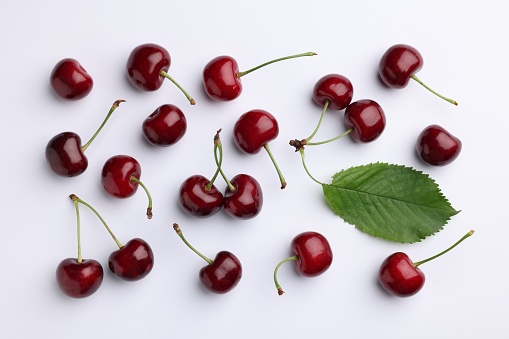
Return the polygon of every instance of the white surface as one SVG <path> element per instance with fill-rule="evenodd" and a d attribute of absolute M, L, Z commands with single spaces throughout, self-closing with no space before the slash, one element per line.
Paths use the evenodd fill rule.
<path fill-rule="evenodd" d="M 501 2 L 485 1 L 482 7 L 471 2 L 345 1 L 181 1 L 143 1 L 75 2 L 50 0 L 1 3 L 0 8 L 1 54 L 0 59 L 2 187 L 0 309 L 2 338 L 107 338 L 402 338 L 508 338 L 509 274 L 503 263 L 507 255 L 507 128 L 509 117 L 505 103 L 508 76 L 506 38 L 507 22 Z M 310 92 L 317 79 L 328 73 L 342 73 L 354 83 L 354 100 L 369 98 L 379 101 L 387 115 L 387 129 L 376 142 L 362 146 L 346 139 L 307 151 L 307 163 L 316 177 L 326 182 L 333 173 L 349 166 L 381 161 L 409 165 L 431 174 L 455 208 L 462 210 L 442 231 L 418 244 L 402 245 L 378 240 L 363 234 L 328 211 L 319 186 L 306 176 L 299 159 L 288 144 L 289 139 L 308 137 L 316 123 L 321 109 L 311 103 Z M 133 283 L 118 281 L 106 270 L 103 284 L 95 295 L 83 300 L 68 299 L 57 289 L 54 274 L 60 260 L 76 255 L 74 207 L 67 196 L 73 192 L 96 207 L 123 243 L 138 235 L 150 243 L 155 253 L 155 267 L 146 279 Z M 218 128 L 223 128 L 224 170 L 230 177 L 243 171 L 254 175 L 263 186 L 265 201 L 262 213 L 252 221 L 236 221 L 221 213 L 205 221 L 184 216 L 175 203 L 178 186 L 189 174 L 213 175 L 212 137 Z M 376 277 L 380 262 L 393 251 L 405 251 L 415 260 L 426 258 L 452 244 L 471 228 L 477 232 L 453 252 L 422 266 L 428 280 L 420 293 L 408 299 L 391 298 L 378 287 Z M 201 85 L 202 67 L 217 54 L 234 55 L 242 71 L 272 58 L 313 50 L 319 55 L 272 65 L 243 78 L 244 93 L 232 103 L 215 103 L 206 99 Z M 164 45 L 173 57 L 169 73 L 197 99 L 193 108 L 170 82 L 152 94 L 132 89 L 125 76 L 125 61 L 132 48 L 147 41 Z M 88 150 L 89 168 L 83 175 L 70 179 L 53 176 L 44 160 L 44 146 L 54 134 L 70 129 L 88 140 L 115 99 L 126 99 Z M 231 141 L 231 130 L 237 117 L 251 108 L 267 109 L 279 119 L 280 136 L 270 145 L 289 183 L 283 192 L 266 154 L 247 156 L 239 153 Z M 329 239 L 336 257 L 328 273 L 313 279 L 300 278 L 290 264 L 281 268 L 279 278 L 287 294 L 278 297 L 271 278 L 276 263 L 287 255 L 291 238 L 304 230 L 318 230 Z M 419 77 L 434 89 L 459 101 L 458 107 L 446 103 L 413 82 L 403 90 L 386 90 L 375 78 L 379 58 L 391 44 L 407 43 L 419 49 L 426 61 Z M 223 248 L 237 254 L 244 266 L 244 276 L 235 290 L 225 295 L 213 295 L 202 290 L 197 275 L 204 262 L 186 248 L 170 226 L 178 221 L 190 242 L 210 257 Z M 141 162 L 143 179 L 154 198 L 154 218 L 149 222 L 144 216 L 146 198 L 141 190 L 128 200 L 114 200 L 101 191 L 99 179 L 103 162 L 113 154 L 130 154 Z M 188 117 L 188 133 L 177 145 L 162 150 L 151 147 L 141 138 L 141 121 L 163 102 L 177 104 Z M 415 157 L 414 142 L 419 132 L 430 123 L 440 123 L 463 141 L 463 152 L 453 164 L 442 168 L 427 167 Z M 93 93 L 79 102 L 61 102 L 51 93 L 48 78 L 54 63 L 65 57 L 77 58 L 95 79 Z M 107 257 L 116 246 L 94 215 L 82 209 L 82 255 L 99 260 L 107 270 Z M 343 127 L 340 113 L 328 113 L 317 140 L 336 135 Z"/>

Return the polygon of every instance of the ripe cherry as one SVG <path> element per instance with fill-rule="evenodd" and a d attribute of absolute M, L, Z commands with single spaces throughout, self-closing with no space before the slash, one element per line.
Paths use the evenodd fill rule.
<path fill-rule="evenodd" d="M 349 135 L 356 141 L 365 143 L 370 142 L 378 138 L 385 128 L 386 120 L 384 112 L 378 103 L 372 100 L 366 99 L 364 100 L 360 100 L 352 103 L 346 108 L 344 118 L 347 127 L 353 131 Z"/>
<path fill-rule="evenodd" d="M 140 181 L 141 173 L 141 166 L 135 158 L 127 155 L 115 155 L 108 159 L 103 166 L 101 176 L 101 180 L 104 190 L 110 195 L 117 198 L 128 198 L 135 194 L 140 185 L 145 191 L 148 198 L 147 216 L 150 220 L 152 217 L 152 198 L 146 186 Z"/>
<path fill-rule="evenodd" d="M 333 255 L 330 245 L 326 238 L 322 234 L 315 232 L 309 231 L 301 233 L 294 237 L 291 243 L 291 250 L 293 255 L 281 261 L 276 267 L 274 273 L 274 281 L 279 295 L 282 295 L 284 292 L 279 284 L 277 280 L 277 273 L 281 265 L 289 261 L 294 261 L 298 272 L 305 277 L 314 277 L 320 275 L 329 269 L 332 263 Z"/>
<path fill-rule="evenodd" d="M 219 294 L 223 294 L 232 290 L 239 282 L 242 276 L 242 266 L 240 261 L 233 253 L 226 251 L 221 251 L 217 253 L 214 261 L 199 252 L 186 240 L 178 224 L 174 223 L 173 228 L 178 235 L 189 248 L 207 262 L 209 264 L 200 269 L 199 274 L 200 281 L 205 288 L 212 292 Z"/>
<path fill-rule="evenodd" d="M 142 128 L 143 134 L 147 141 L 153 145 L 165 147 L 175 144 L 183 137 L 187 129 L 187 121 L 185 115 L 176 105 L 166 104 L 160 106 L 143 121 Z"/>
<path fill-rule="evenodd" d="M 423 67 L 423 59 L 418 50 L 411 46 L 403 44 L 398 44 L 390 47 L 383 55 L 379 63 L 379 75 L 382 81 L 389 87 L 397 89 L 403 88 L 407 86 L 410 78 L 416 81 L 431 92 L 443 99 L 457 106 L 457 101 L 448 98 L 436 92 L 423 83 L 415 74 Z"/>
<path fill-rule="evenodd" d="M 66 177 L 73 177 L 81 174 L 88 168 L 88 160 L 84 153 L 85 151 L 102 129 L 113 112 L 123 100 L 116 100 L 113 104 L 105 119 L 90 140 L 82 146 L 80 136 L 73 132 L 63 132 L 53 137 L 48 143 L 45 150 L 45 156 L 53 172 L 58 175 Z"/>
<path fill-rule="evenodd" d="M 443 166 L 448 164 L 455 160 L 459 155 L 461 151 L 462 145 L 461 141 L 439 125 L 429 125 L 419 135 L 417 139 L 416 148 L 417 152 L 421 159 L 431 165 L 438 166 Z"/>
<path fill-rule="evenodd" d="M 350 80 L 343 75 L 335 74 L 328 74 L 318 80 L 314 87 L 312 98 L 315 103 L 323 107 L 327 102 L 328 108 L 336 110 L 341 110 L 346 108 L 350 104 L 353 97 L 353 86 Z"/>
<path fill-rule="evenodd" d="M 77 60 L 70 58 L 66 58 L 59 61 L 54 67 L 50 76 L 50 84 L 55 94 L 61 98 L 68 100 L 78 100 L 87 96 L 91 91 L 93 87 L 93 79 L 81 64 Z"/>
<path fill-rule="evenodd" d="M 261 211 L 263 204 L 263 195 L 261 187 L 256 179 L 249 175 L 245 174 L 239 174 L 229 181 L 230 185 L 226 188 L 223 205 L 225 210 L 230 216 L 242 219 L 251 219 L 258 215 Z"/>
<path fill-rule="evenodd" d="M 212 182 L 202 175 L 193 175 L 186 179 L 181 185 L 179 191 L 179 203 L 182 209 L 191 215 L 199 217 L 208 217 L 217 213 L 223 205 L 223 194 L 214 186 Z"/>
<path fill-rule="evenodd" d="M 317 53 L 309 52 L 275 59 L 243 72 L 239 72 L 238 62 L 234 58 L 225 55 L 214 58 L 204 67 L 203 74 L 203 83 L 206 94 L 212 99 L 216 101 L 230 101 L 238 97 L 242 91 L 241 77 L 267 65 L 284 60 L 294 58 L 305 56 L 313 56 Z"/>
<path fill-rule="evenodd" d="M 234 126 L 233 133 L 234 141 L 240 150 L 248 154 L 256 154 L 263 148 L 265 149 L 274 165 L 279 177 L 282 190 L 286 187 L 287 184 L 269 147 L 269 141 L 273 140 L 279 135 L 279 126 L 274 116 L 265 110 L 255 109 L 241 115 Z"/>
<path fill-rule="evenodd" d="M 436 255 L 424 260 L 415 263 L 411 261 L 407 254 L 400 252 L 394 253 L 384 260 L 380 266 L 379 275 L 379 281 L 382 287 L 390 293 L 399 297 L 408 297 L 415 294 L 421 290 L 425 281 L 425 274 L 420 270 L 419 266 L 424 263 L 432 260 L 446 253 L 470 236 L 475 232 L 472 230 L 465 235 L 453 245 L 444 251 Z"/>
<path fill-rule="evenodd" d="M 159 45 L 151 43 L 147 43 L 138 46 L 133 49 L 128 58 L 126 66 L 126 70 L 129 80 L 133 86 L 142 91 L 154 91 L 160 88 L 166 78 L 173 82 L 184 94 L 191 104 L 194 105 L 195 101 L 168 73 L 171 62 L 170 54 L 165 48 Z"/>

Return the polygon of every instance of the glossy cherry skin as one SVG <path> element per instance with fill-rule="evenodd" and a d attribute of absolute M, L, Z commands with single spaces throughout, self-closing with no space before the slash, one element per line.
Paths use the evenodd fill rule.
<path fill-rule="evenodd" d="M 242 265 L 238 258 L 230 252 L 226 251 L 220 251 L 216 256 L 212 263 L 200 269 L 199 276 L 203 286 L 214 293 L 221 294 L 227 293 L 235 287 L 239 282 L 242 276 Z"/>
<path fill-rule="evenodd" d="M 223 195 L 213 184 L 209 190 L 207 187 L 210 182 L 208 179 L 200 175 L 193 175 L 185 180 L 181 185 L 179 191 L 179 204 L 184 211 L 191 215 L 199 217 L 209 217 L 219 212 L 223 205 Z"/>
<path fill-rule="evenodd" d="M 408 297 L 417 293 L 423 286 L 425 281 L 425 277 L 423 273 L 419 268 L 415 266 L 406 254 L 401 252 L 396 252 L 384 260 L 380 267 L 379 274 L 379 281 L 382 287 L 390 293 L 399 297 Z"/>
<path fill-rule="evenodd" d="M 63 132 L 53 137 L 48 143 L 45 150 L 45 156 L 53 172 L 60 176 L 69 177 L 73 177 L 81 174 L 88 168 L 88 160 L 83 151 L 82 150 L 81 140 L 80 136 L 73 132 Z"/>
<path fill-rule="evenodd" d="M 294 237 L 291 243 L 291 251 L 299 258 L 295 261 L 298 272 L 302 275 L 308 277 L 318 276 L 328 270 L 332 263 L 333 257 L 332 250 L 329 243 L 325 237 L 319 233 L 310 231 L 308 232 L 304 232 Z"/>
<path fill-rule="evenodd" d="M 235 144 L 237 145 L 239 149 L 248 154 L 257 154 L 263 146 L 278 136 L 279 132 L 279 127 L 277 121 L 274 116 L 265 110 L 256 109 L 247 112 L 240 116 L 234 126 L 233 135 Z"/>
<path fill-rule="evenodd" d="M 438 125 L 429 125 L 419 135 L 417 139 L 416 148 L 418 154 L 422 160 L 433 166 L 444 166 L 455 160 L 460 154 L 462 147 L 462 142 L 442 127 Z"/>
<path fill-rule="evenodd" d="M 239 70 L 238 65 L 235 59 L 229 56 L 218 56 L 212 60 L 204 67 L 203 74 L 203 83 L 206 94 L 212 99 L 216 101 L 230 101 L 238 97 L 242 91 L 242 84 L 240 78 L 238 76 Z"/>
<path fill-rule="evenodd" d="M 242 219 L 251 219 L 259 214 L 263 205 L 263 195 L 261 187 L 256 179 L 246 174 L 239 174 L 229 181 L 235 187 L 235 191 L 232 191 L 227 187 L 225 192 L 223 205 L 226 212 L 231 216 Z"/>
<path fill-rule="evenodd" d="M 110 254 L 109 259 L 109 268 L 115 275 L 127 281 L 134 281 L 139 280 L 147 276 L 153 268 L 154 262 L 154 257 L 152 249 L 145 240 L 138 238 L 134 238 L 124 245 L 124 246 Z"/>
<path fill-rule="evenodd" d="M 328 109 L 341 110 L 346 108 L 351 103 L 353 96 L 353 86 L 350 80 L 344 76 L 337 74 L 328 74 L 319 79 L 317 83 L 315 84 L 312 97 L 314 102 L 320 106 L 324 106 L 327 101 L 329 102 Z"/>
<path fill-rule="evenodd" d="M 423 60 L 422 56 L 414 47 L 403 44 L 396 44 L 398 45 L 391 46 L 383 55 L 379 63 L 379 74 L 381 79 L 388 87 L 397 89 L 404 88 L 408 83 L 412 75 L 418 72 L 423 66 Z"/>
<path fill-rule="evenodd" d="M 59 287 L 63 293 L 70 297 L 77 298 L 84 298 L 89 296 L 96 292 L 101 285 L 103 280 L 103 269 L 101 265 L 98 261 L 91 259 L 83 259 L 80 264 L 76 258 L 67 258 L 60 262 L 56 270 L 56 279 Z"/>
<path fill-rule="evenodd" d="M 138 89 L 144 91 L 155 91 L 161 87 L 165 78 L 160 74 L 161 70 L 168 72 L 171 62 L 170 53 L 164 48 L 156 44 L 150 43 L 140 45 L 133 49 L 128 58 L 126 66 L 126 69 L 129 81 Z"/>
<path fill-rule="evenodd" d="M 166 104 L 159 107 L 143 121 L 142 127 L 143 135 L 148 142 L 156 146 L 166 147 L 176 143 L 185 135 L 187 128 L 187 121 L 185 115 L 177 106 L 170 104 Z"/>
<path fill-rule="evenodd" d="M 53 69 L 50 76 L 50 85 L 56 95 L 61 98 L 68 100 L 78 100 L 87 96 L 91 91 L 93 87 L 93 79 L 81 64 L 76 60 L 69 57 L 58 62 Z"/>
<path fill-rule="evenodd" d="M 138 161 L 132 157 L 127 155 L 116 155 L 108 159 L 103 166 L 101 177 L 102 184 L 106 192 L 111 195 L 118 198 L 126 198 L 135 194 L 138 188 L 139 184 L 131 179 L 131 176 L 139 180 L 141 175 L 141 167 Z"/>
<path fill-rule="evenodd" d="M 346 108 L 344 116 L 345 126 L 354 130 L 349 135 L 356 141 L 365 143 L 370 142 L 378 138 L 382 133 L 385 128 L 386 122 L 385 113 L 378 103 L 372 100 L 364 99 L 352 103 Z"/>

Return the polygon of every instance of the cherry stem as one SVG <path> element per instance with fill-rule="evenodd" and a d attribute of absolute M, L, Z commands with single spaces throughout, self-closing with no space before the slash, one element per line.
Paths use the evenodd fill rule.
<path fill-rule="evenodd" d="M 302 147 L 299 151 L 299 152 L 301 156 L 303 166 L 308 176 L 314 181 L 322 186 L 323 186 L 326 184 L 319 181 L 311 175 L 311 174 L 308 169 L 306 165 L 305 158 L 304 150 Z"/>
<path fill-rule="evenodd" d="M 267 142 L 263 147 L 267 152 L 277 172 L 279 179 L 281 183 L 281 189 L 284 189 L 287 185 L 286 181 L 275 159 L 269 147 L 269 145 Z"/>
<path fill-rule="evenodd" d="M 208 191 L 210 191 L 217 177 L 221 171 L 221 167 L 223 158 L 223 155 L 221 151 L 220 156 L 217 164 L 217 168 L 212 178 L 209 183 L 205 188 Z M 221 144 L 221 143 L 219 135 L 222 129 L 219 129 L 216 133 L 214 137 L 214 156 L 215 156 L 218 145 Z"/>
<path fill-rule="evenodd" d="M 451 246 L 445 250 L 433 256 L 421 261 L 413 263 L 413 267 L 417 267 L 422 264 L 432 260 L 448 252 L 458 245 L 463 241 L 472 235 L 473 235 L 474 231 L 475 230 L 471 230 L 455 243 Z"/>
<path fill-rule="evenodd" d="M 281 295 L 285 293 L 278 282 L 277 277 L 277 273 L 280 267 L 285 263 L 291 261 L 295 261 L 299 259 L 300 258 L 296 255 L 287 258 L 278 263 L 274 271 L 274 282 L 278 292 L 278 295 Z"/>
<path fill-rule="evenodd" d="M 81 232 L 80 219 L 79 206 L 77 201 L 75 200 L 73 200 L 76 212 L 77 222 L 77 236 L 78 252 L 77 261 L 80 265 L 82 263 L 82 259 L 81 242 Z"/>
<path fill-rule="evenodd" d="M 324 141 L 318 142 L 306 142 L 305 145 L 313 146 L 320 145 L 332 142 L 341 138 L 347 135 L 353 131 L 353 128 L 351 128 L 349 129 L 343 133 L 335 137 Z"/>
<path fill-rule="evenodd" d="M 264 63 L 260 65 L 245 71 L 237 73 L 237 78 L 239 78 L 254 71 L 270 64 L 289 59 L 301 57 L 306 56 L 312 56 L 317 55 L 316 53 L 312 52 L 305 52 L 307 53 L 303 53 L 284 57 L 275 59 Z"/>
<path fill-rule="evenodd" d="M 116 243 L 119 248 L 122 248 L 123 246 L 115 236 L 109 227 L 99 213 L 89 204 L 78 197 L 74 194 L 70 194 L 72 195 L 68 196 L 72 199 L 75 204 L 80 203 L 86 206 L 98 217 L 105 227 L 108 232 Z"/>
<path fill-rule="evenodd" d="M 205 256 L 195 249 L 185 238 L 178 224 L 174 222 L 173 227 L 174 229 L 177 234 L 188 247 L 199 256 L 203 259 L 209 264 L 213 264 L 213 260 Z"/>
<path fill-rule="evenodd" d="M 148 205 L 146 213 L 148 219 L 152 219 L 153 216 L 152 211 L 152 198 L 150 193 L 148 189 L 140 180 L 133 176 L 131 176 L 130 179 L 131 182 L 135 182 L 141 186 L 144 190 L 145 191 L 148 198 Z"/>
<path fill-rule="evenodd" d="M 119 107 L 120 103 L 125 102 L 125 100 L 119 99 L 114 102 L 109 111 L 107 115 L 100 126 L 96 131 L 89 141 L 82 146 L 82 151 L 84 152 L 97 136 L 104 126 L 114 111 Z"/>
<path fill-rule="evenodd" d="M 410 77 L 428 90 L 434 94 L 452 104 L 456 105 L 456 106 L 458 105 L 457 101 L 454 100 L 446 97 L 438 93 L 429 87 L 423 82 L 415 75 L 415 74 Z"/>
<path fill-rule="evenodd" d="M 326 111 L 329 105 L 330 101 L 328 100 L 326 100 L 318 123 L 315 129 L 311 135 L 308 138 L 304 139 L 306 142 L 306 143 L 312 139 L 318 131 L 320 127 L 324 117 Z"/>
<path fill-rule="evenodd" d="M 163 70 L 161 70 L 159 74 L 164 77 L 168 79 L 176 85 L 183 93 L 189 101 L 191 105 L 195 105 L 196 102 L 195 101 L 185 89 L 165 71 Z"/>
<path fill-rule="evenodd" d="M 214 145 L 215 143 L 214 152 L 214 156 L 217 167 L 217 169 L 223 178 L 228 187 L 228 188 L 232 193 L 236 190 L 235 186 L 233 186 L 224 173 L 222 169 L 222 163 L 223 155 L 222 144 L 219 135 L 220 129 L 216 134 L 214 138 Z M 219 152 L 219 160 L 218 157 L 217 152 Z"/>

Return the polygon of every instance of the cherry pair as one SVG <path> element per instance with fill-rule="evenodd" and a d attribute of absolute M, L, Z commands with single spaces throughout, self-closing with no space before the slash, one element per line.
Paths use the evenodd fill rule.
<path fill-rule="evenodd" d="M 81 232 L 79 208 L 79 202 L 92 210 L 104 225 L 119 248 L 110 254 L 108 264 L 110 271 L 120 278 L 127 281 L 134 281 L 139 280 L 147 276 L 153 268 L 154 258 L 152 249 L 147 242 L 139 238 L 134 238 L 124 245 L 120 243 L 99 213 L 90 205 L 73 194 L 69 195 L 75 206 L 77 221 L 78 249 L 78 254 L 77 258 L 67 258 L 61 261 L 56 270 L 56 277 L 57 283 L 62 292 L 67 295 L 74 298 L 84 298 L 89 296 L 96 292 L 102 284 L 104 272 L 102 266 L 97 260 L 91 259 L 83 259 L 81 249 Z"/>

